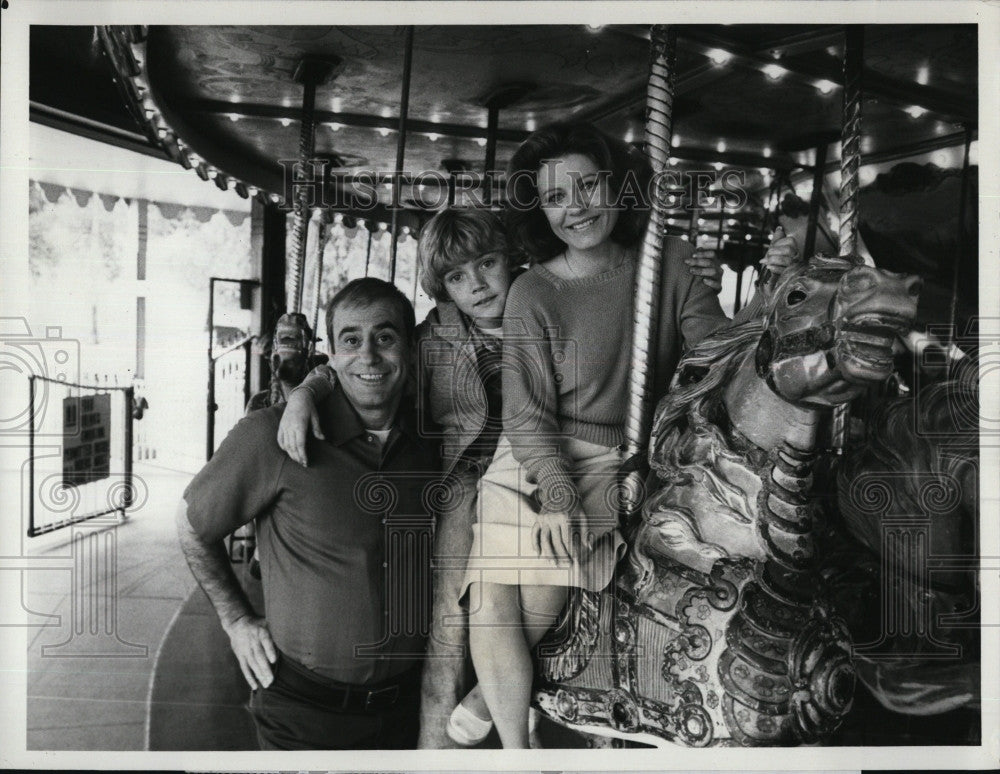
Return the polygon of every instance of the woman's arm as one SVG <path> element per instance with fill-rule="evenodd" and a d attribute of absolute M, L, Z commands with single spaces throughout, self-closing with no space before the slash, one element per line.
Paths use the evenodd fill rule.
<path fill-rule="evenodd" d="M 663 296 L 665 304 L 672 295 L 677 304 L 676 317 L 680 329 L 674 332 L 675 337 L 679 335 L 685 349 L 689 349 L 729 321 L 721 307 L 717 293 L 703 282 L 680 273 L 692 258 L 694 252 L 692 246 L 686 241 L 672 236 L 664 241 L 664 264 L 668 267 L 680 266 L 676 271 L 664 271 Z M 667 286 L 671 281 L 671 276 L 676 284 L 674 288 Z M 679 299 L 675 294 L 680 291 Z"/>
<path fill-rule="evenodd" d="M 302 383 L 291 391 L 278 428 L 277 440 L 279 447 L 295 461 L 303 466 L 307 466 L 306 443 L 309 429 L 317 439 L 324 440 L 316 406 L 332 394 L 336 383 L 336 372 L 328 365 L 323 364 L 313 369 Z"/>
<path fill-rule="evenodd" d="M 503 419 L 504 433 L 511 445 L 514 458 L 524 466 L 529 481 L 537 485 L 542 513 L 571 513 L 578 507 L 579 494 L 569 472 L 569 462 L 561 451 L 561 430 L 558 416 L 559 392 L 552 360 L 551 344 L 539 313 L 539 299 L 526 297 L 522 279 L 513 286 L 508 297 L 504 320 Z"/>
<path fill-rule="evenodd" d="M 723 271 L 721 262 L 718 257 L 716 249 L 696 248 L 690 256 L 685 260 L 689 273 L 700 278 L 705 285 L 717 293 L 721 291 Z"/>

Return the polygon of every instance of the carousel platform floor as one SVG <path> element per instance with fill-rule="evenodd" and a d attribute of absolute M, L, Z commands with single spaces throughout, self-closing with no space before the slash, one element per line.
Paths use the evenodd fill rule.
<path fill-rule="evenodd" d="M 144 483 L 148 496 L 126 521 L 115 526 L 97 519 L 28 541 L 26 547 L 44 569 L 26 571 L 21 600 L 35 626 L 29 629 L 27 655 L 26 747 L 30 750 L 145 750 L 147 709 L 157 655 L 173 620 L 196 585 L 181 553 L 174 527 L 174 512 L 191 474 L 137 462 L 135 473 Z M 99 542 L 98 558 L 81 576 L 73 571 L 73 540 L 88 537 Z"/>

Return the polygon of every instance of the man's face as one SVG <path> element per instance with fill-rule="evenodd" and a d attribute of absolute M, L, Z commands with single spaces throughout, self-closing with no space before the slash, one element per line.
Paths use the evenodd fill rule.
<path fill-rule="evenodd" d="M 335 309 L 333 320 L 332 365 L 348 399 L 358 412 L 386 410 L 394 410 L 403 391 L 410 370 L 411 348 L 405 336 L 405 327 L 399 311 L 390 302 L 382 300 L 368 305 L 342 305 Z"/>

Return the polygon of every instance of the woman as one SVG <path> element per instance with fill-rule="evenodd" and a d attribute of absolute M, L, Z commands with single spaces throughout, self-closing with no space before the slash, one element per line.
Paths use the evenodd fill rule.
<path fill-rule="evenodd" d="M 503 433 L 490 467 L 480 482 L 479 517 L 464 586 L 470 609 L 470 647 L 480 685 L 456 708 L 456 716 L 492 717 L 505 748 L 522 748 L 528 744 L 528 710 L 533 672 L 530 651 L 557 619 L 571 586 L 597 591 L 607 586 L 624 547 L 614 508 L 615 476 L 622 460 L 636 264 L 649 212 L 637 192 L 647 192 L 650 170 L 644 156 L 587 124 L 555 124 L 533 133 L 515 153 L 508 170 L 508 228 L 511 239 L 531 257 L 532 266 L 511 285 L 504 314 Z M 693 248 L 682 239 L 666 238 L 657 347 L 652 356 L 655 399 L 663 395 L 682 352 L 728 321 L 714 292 L 688 270 Z M 787 257 L 774 255 L 769 261 L 778 264 Z"/>

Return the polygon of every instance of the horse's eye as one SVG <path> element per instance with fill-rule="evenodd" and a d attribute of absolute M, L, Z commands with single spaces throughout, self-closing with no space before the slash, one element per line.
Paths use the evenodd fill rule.
<path fill-rule="evenodd" d="M 801 289 L 793 289 L 788 295 L 786 299 L 787 306 L 794 306 L 801 303 L 807 298 L 807 294 Z"/>

